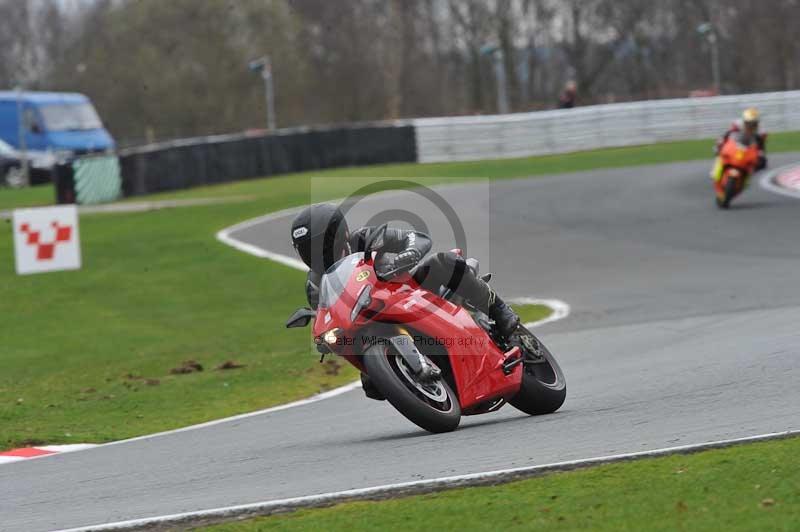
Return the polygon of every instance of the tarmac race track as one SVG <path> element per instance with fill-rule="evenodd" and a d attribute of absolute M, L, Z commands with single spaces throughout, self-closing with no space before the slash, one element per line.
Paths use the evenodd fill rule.
<path fill-rule="evenodd" d="M 485 271 L 493 270 L 500 294 L 559 298 L 571 304 L 572 314 L 565 320 L 544 326 L 537 332 L 560 361 L 568 381 L 568 400 L 557 414 L 532 418 L 507 407 L 495 414 L 465 418 L 456 433 L 429 436 L 404 419 L 386 403 L 367 400 L 359 389 L 324 401 L 207 427 L 0 466 L 0 530 L 29 532 L 74 527 L 431 478 L 675 446 L 797 429 L 800 424 L 800 201 L 762 190 L 755 182 L 728 213 L 715 209 L 705 161 L 515 180 L 437 189 L 457 211 L 468 235 L 468 254 L 480 257 Z M 450 223 L 423 199 L 406 200 L 401 193 L 362 201 L 348 216 L 353 226 L 364 222 L 372 211 L 403 208 L 420 213 L 440 250 L 451 247 L 454 239 Z M 288 216 L 241 230 L 231 236 L 258 246 L 289 254 Z M 774 166 L 800 161 L 800 153 L 771 157 Z"/>

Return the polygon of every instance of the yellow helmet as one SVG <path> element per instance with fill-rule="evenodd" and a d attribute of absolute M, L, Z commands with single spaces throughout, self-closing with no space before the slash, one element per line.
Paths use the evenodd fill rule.
<path fill-rule="evenodd" d="M 744 110 L 742 114 L 742 120 L 745 125 L 750 125 L 757 126 L 759 121 L 760 115 L 757 109 L 753 107 Z"/>

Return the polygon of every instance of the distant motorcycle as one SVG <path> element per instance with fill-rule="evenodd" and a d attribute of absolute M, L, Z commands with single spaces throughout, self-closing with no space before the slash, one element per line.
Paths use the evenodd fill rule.
<path fill-rule="evenodd" d="M 508 402 L 521 411 L 533 415 L 555 412 L 566 398 L 566 385 L 562 370 L 547 348 L 522 325 L 509 343 L 493 336 L 492 323 L 486 315 L 465 305 L 464 300 L 444 289 L 438 295 L 421 288 L 408 271 L 386 271 L 392 263 L 390 254 L 380 251 L 386 229 L 384 224 L 369 237 L 364 252 L 346 256 L 330 267 L 321 280 L 319 310 L 299 309 L 287 321 L 286 327 L 304 327 L 315 317 L 313 332 L 317 346 L 323 357 L 329 353 L 340 355 L 370 378 L 377 390 L 405 417 L 427 431 L 438 433 L 456 430 L 462 415 L 475 415 L 496 411 Z M 469 267 L 477 274 L 478 262 L 468 258 Z"/>
<path fill-rule="evenodd" d="M 718 164 L 722 164 L 722 170 L 719 178 L 714 178 L 714 186 L 717 206 L 722 209 L 729 208 L 731 201 L 743 191 L 747 184 L 750 177 L 758 168 L 763 166 L 757 142 L 746 146 L 742 144 L 732 135 L 726 139 L 720 148 L 719 154 L 720 160 Z"/>

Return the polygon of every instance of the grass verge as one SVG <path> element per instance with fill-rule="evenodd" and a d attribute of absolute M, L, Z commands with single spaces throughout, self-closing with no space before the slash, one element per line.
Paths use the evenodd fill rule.
<path fill-rule="evenodd" d="M 539 321 L 549 317 L 552 313 L 552 309 L 546 305 L 532 304 L 513 304 L 512 307 L 519 316 L 521 323 L 529 323 Z"/>
<path fill-rule="evenodd" d="M 550 474 L 540 477 L 496 486 L 461 489 L 385 501 L 348 503 L 325 509 L 299 511 L 291 514 L 202 528 L 206 532 L 398 530 L 468 530 L 473 531 L 520 530 L 664 531 L 683 530 L 706 531 L 796 530 L 800 519 L 800 461 L 795 459 L 800 450 L 800 439 L 794 438 L 708 451 L 690 455 L 680 455 L 605 465 L 577 471 Z"/>
<path fill-rule="evenodd" d="M 293 309 L 303 304 L 303 274 L 242 253 L 215 242 L 214 232 L 239 221 L 309 201 L 312 175 L 330 178 L 322 189 L 327 198 L 340 197 L 352 190 L 354 183 L 404 177 L 431 184 L 497 177 L 514 177 L 707 157 L 708 142 L 690 142 L 503 161 L 422 165 L 395 165 L 347 169 L 255 180 L 158 195 L 162 198 L 253 196 L 251 201 L 139 213 L 83 215 L 80 221 L 84 268 L 80 271 L 18 277 L 13 270 L 13 252 L 10 223 L 0 220 L 0 314 L 3 324 L 0 352 L 0 449 L 42 443 L 105 442 L 186 425 L 271 406 L 342 384 L 356 377 L 353 371 L 332 361 L 320 366 L 311 354 L 307 330 L 285 330 L 282 323 Z M 0 209 L 52 202 L 50 186 L 19 190 L 0 189 Z M 800 134 L 774 135 L 772 149 L 796 147 Z M 228 362 L 245 367 L 220 370 L 213 369 Z M 187 361 L 195 361 L 205 369 L 195 372 Z"/>

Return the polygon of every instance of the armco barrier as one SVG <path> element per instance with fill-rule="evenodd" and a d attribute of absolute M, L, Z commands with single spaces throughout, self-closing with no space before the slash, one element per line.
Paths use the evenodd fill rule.
<path fill-rule="evenodd" d="M 800 130 L 800 91 L 781 92 L 698 98 L 661 100 L 590 106 L 571 109 L 501 115 L 415 119 L 418 162 L 440 162 L 508 158 L 682 140 L 707 138 L 719 135 L 744 108 L 754 106 L 761 110 L 764 128 L 768 131 Z"/>
<path fill-rule="evenodd" d="M 413 126 L 404 124 L 391 125 L 359 126 L 309 130 L 282 130 L 277 133 L 257 136 L 233 135 L 188 139 L 127 150 L 120 158 L 123 180 L 123 191 L 126 196 L 138 195 L 292 172 L 344 166 L 416 161 L 416 145 Z"/>

